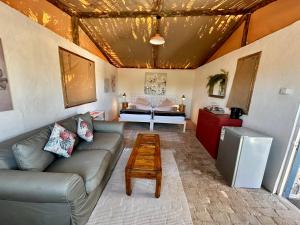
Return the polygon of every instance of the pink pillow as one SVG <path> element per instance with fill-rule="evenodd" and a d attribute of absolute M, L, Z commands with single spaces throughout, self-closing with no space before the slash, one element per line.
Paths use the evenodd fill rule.
<path fill-rule="evenodd" d="M 162 101 L 161 102 L 158 107 L 160 107 L 173 106 L 174 104 L 172 100 L 171 102 L 171 100 L 167 98 Z"/>
<path fill-rule="evenodd" d="M 79 117 L 78 119 L 77 134 L 83 139 L 88 142 L 92 142 L 93 140 L 93 131 L 90 130 L 88 126 L 88 123 Z"/>
<path fill-rule="evenodd" d="M 72 133 L 72 132 L 67 130 L 59 124 L 55 123 L 55 124 L 49 139 L 45 147 L 44 146 L 44 150 L 63 156 L 68 158 L 72 154 L 75 142 L 76 134 Z"/>
<path fill-rule="evenodd" d="M 138 105 L 142 105 L 146 106 L 150 105 L 150 103 L 147 99 L 139 97 L 135 100 L 135 104 Z"/>
<path fill-rule="evenodd" d="M 144 110 L 150 110 L 153 108 L 149 105 L 137 104 L 135 104 L 135 109 Z"/>

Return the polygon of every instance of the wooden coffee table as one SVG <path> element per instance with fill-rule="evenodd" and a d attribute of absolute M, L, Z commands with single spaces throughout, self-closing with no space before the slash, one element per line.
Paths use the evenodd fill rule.
<path fill-rule="evenodd" d="M 162 176 L 161 160 L 160 145 L 160 139 L 158 134 L 138 134 L 137 138 L 134 145 L 132 152 L 126 166 L 125 171 L 126 187 L 126 191 L 127 195 L 131 195 L 132 191 L 131 184 L 131 178 L 139 178 L 152 179 L 156 179 L 156 186 L 155 197 L 158 198 L 160 197 L 161 182 Z"/>

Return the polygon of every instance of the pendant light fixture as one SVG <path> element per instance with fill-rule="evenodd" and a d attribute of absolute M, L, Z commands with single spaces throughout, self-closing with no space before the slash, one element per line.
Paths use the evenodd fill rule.
<path fill-rule="evenodd" d="M 165 42 L 165 40 L 159 33 L 160 22 L 161 16 L 157 15 L 159 16 L 156 16 L 157 22 L 156 33 L 150 40 L 150 44 L 155 45 L 163 45 Z"/>

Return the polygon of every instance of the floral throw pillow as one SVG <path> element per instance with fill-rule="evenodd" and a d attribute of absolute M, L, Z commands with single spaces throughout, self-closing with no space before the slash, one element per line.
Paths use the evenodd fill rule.
<path fill-rule="evenodd" d="M 89 129 L 88 123 L 79 117 L 78 120 L 77 134 L 83 139 L 88 142 L 92 142 L 93 140 L 93 131 Z"/>
<path fill-rule="evenodd" d="M 49 139 L 45 147 L 44 146 L 44 150 L 54 153 L 61 156 L 67 157 L 67 158 L 71 156 L 75 142 L 76 138 L 76 134 L 73 133 L 67 130 L 59 124 L 55 123 L 55 124 Z"/>

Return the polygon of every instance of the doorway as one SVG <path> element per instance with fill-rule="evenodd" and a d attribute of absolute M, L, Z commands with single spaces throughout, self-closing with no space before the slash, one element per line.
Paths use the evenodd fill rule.
<path fill-rule="evenodd" d="M 297 132 L 296 138 L 294 142 L 294 146 L 293 147 L 295 151 L 294 158 L 291 168 L 290 173 L 287 180 L 283 194 L 283 197 L 287 198 L 293 204 L 300 209 L 300 145 L 299 147 L 300 139 L 300 126 L 298 126 L 297 128 L 298 134 Z"/>

